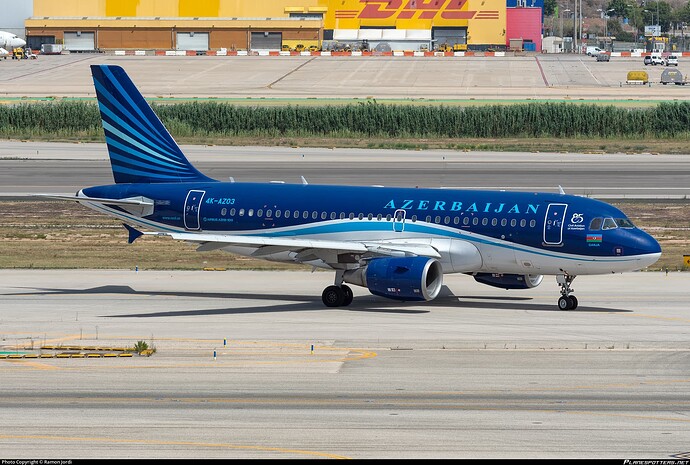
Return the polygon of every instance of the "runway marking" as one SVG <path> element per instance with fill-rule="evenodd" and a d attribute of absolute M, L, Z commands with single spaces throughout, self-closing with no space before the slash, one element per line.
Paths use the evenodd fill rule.
<path fill-rule="evenodd" d="M 690 323 L 690 319 L 686 318 L 678 317 L 673 317 L 653 315 L 643 314 L 630 313 L 628 314 L 621 314 L 627 316 L 645 318 L 662 320 L 667 321 L 681 322 L 686 323 Z"/>
<path fill-rule="evenodd" d="M 19 439 L 36 440 L 61 441 L 84 442 L 96 442 L 122 444 L 166 445 L 179 446 L 188 446 L 206 448 L 219 448 L 241 450 L 249 450 L 275 452 L 313 456 L 336 459 L 349 459 L 350 457 L 321 452 L 295 449 L 259 446 L 248 446 L 219 443 L 210 443 L 183 441 L 164 441 L 132 439 L 118 439 L 102 437 L 69 437 L 55 436 L 33 435 L 0 435 L 0 439 L 10 439 L 15 440 Z"/>
<path fill-rule="evenodd" d="M 62 368 L 52 365 L 32 361 L 18 360 L 6 360 L 7 362 L 23 366 L 24 367 L 31 368 L 39 370 L 61 370 Z"/>
<path fill-rule="evenodd" d="M 647 415 L 628 414 L 610 413 L 606 413 L 587 411 L 576 412 L 572 411 L 564 412 L 566 413 L 580 415 L 586 415 L 603 416 L 610 417 L 608 416 L 647 420 L 670 421 L 675 422 L 690 423 L 690 418 L 685 418 L 667 417 Z"/>

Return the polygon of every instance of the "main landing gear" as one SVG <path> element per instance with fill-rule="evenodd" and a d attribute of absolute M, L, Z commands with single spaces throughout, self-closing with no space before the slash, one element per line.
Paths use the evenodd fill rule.
<path fill-rule="evenodd" d="M 334 307 L 347 306 L 351 304 L 353 300 L 353 293 L 350 287 L 344 284 L 343 281 L 344 271 L 336 271 L 335 284 L 325 288 L 322 294 L 322 302 L 328 307 Z"/>
<path fill-rule="evenodd" d="M 322 294 L 322 302 L 328 307 L 332 307 L 347 306 L 351 304 L 353 300 L 353 293 L 350 287 L 344 284 L 340 286 L 333 285 L 326 287 Z"/>
<path fill-rule="evenodd" d="M 576 276 L 564 274 L 565 275 L 557 275 L 556 278 L 557 282 L 561 288 L 561 292 L 562 296 L 558 300 L 558 306 L 560 310 L 575 310 L 578 305 L 578 300 L 574 295 L 570 295 L 574 290 L 570 286 L 570 285 Z"/>

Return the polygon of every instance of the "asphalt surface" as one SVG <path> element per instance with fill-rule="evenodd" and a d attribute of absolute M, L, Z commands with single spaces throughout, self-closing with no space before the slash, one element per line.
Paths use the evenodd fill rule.
<path fill-rule="evenodd" d="M 524 153 L 338 149 L 263 147 L 183 146 L 183 150 L 201 171 L 215 179 L 248 182 L 283 181 L 289 183 L 301 183 L 301 175 L 312 184 L 338 184 L 434 187 L 539 191 L 557 191 L 560 184 L 567 193 L 602 198 L 688 198 L 690 194 L 690 158 L 684 155 Z M 0 196 L 25 195 L 31 193 L 73 193 L 83 187 L 113 183 L 105 144 L 36 143 L 30 142 L 3 142 L 0 146 Z"/>

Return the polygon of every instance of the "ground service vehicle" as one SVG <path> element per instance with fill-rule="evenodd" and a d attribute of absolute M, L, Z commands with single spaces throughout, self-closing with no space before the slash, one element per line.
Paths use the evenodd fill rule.
<path fill-rule="evenodd" d="M 666 66 L 678 66 L 678 57 L 674 55 L 669 55 L 666 59 Z"/>
<path fill-rule="evenodd" d="M 590 56 L 596 56 L 600 53 L 604 51 L 598 47 L 594 46 L 587 46 L 586 51 L 587 55 Z"/>
<path fill-rule="evenodd" d="M 610 61 L 610 55 L 607 53 L 603 52 L 596 55 L 596 61 L 599 62 L 606 62 Z"/>

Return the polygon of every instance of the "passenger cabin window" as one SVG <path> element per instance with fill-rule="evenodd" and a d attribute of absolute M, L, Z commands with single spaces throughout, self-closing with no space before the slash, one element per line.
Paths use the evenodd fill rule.
<path fill-rule="evenodd" d="M 618 227 L 613 219 L 614 218 L 605 218 L 603 224 L 602 229 L 605 230 L 614 229 Z"/>
<path fill-rule="evenodd" d="M 603 218 L 598 217 L 591 220 L 589 228 L 591 230 L 597 230 L 601 229 Z"/>

